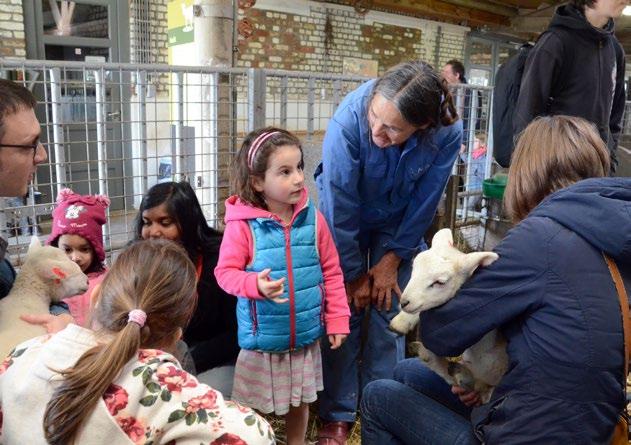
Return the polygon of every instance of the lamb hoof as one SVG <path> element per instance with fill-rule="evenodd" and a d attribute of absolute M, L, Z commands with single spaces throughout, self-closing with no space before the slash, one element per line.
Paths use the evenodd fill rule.
<path fill-rule="evenodd" d="M 390 330 L 401 335 L 404 335 L 411 331 L 415 326 L 418 320 L 418 316 L 411 315 L 404 312 L 399 312 L 391 321 L 389 325 Z"/>
<path fill-rule="evenodd" d="M 427 363 L 431 360 L 432 354 L 429 350 L 427 350 L 421 342 L 411 342 L 410 347 L 419 358 L 423 362 Z"/>
<path fill-rule="evenodd" d="M 453 379 L 457 386 L 465 388 L 469 390 L 474 390 L 476 383 L 475 379 L 471 373 L 466 367 L 461 364 L 457 362 L 449 362 L 448 367 L 448 373 Z"/>

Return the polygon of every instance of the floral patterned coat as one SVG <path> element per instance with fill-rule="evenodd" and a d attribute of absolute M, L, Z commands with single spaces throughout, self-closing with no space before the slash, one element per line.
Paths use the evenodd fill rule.
<path fill-rule="evenodd" d="M 124 367 L 119 377 L 112 383 L 95 409 L 88 413 L 76 441 L 82 445 L 101 444 L 152 444 L 266 445 L 275 443 L 274 434 L 269 424 L 250 409 L 233 402 L 225 401 L 220 393 L 201 383 L 181 369 L 176 359 L 169 354 L 158 350 L 140 350 L 137 356 Z M 72 324 L 59 333 L 30 340 L 18 346 L 0 366 L 0 444 L 45 444 L 42 425 L 45 408 L 60 377 L 54 370 L 64 369 L 74 364 L 84 352 L 97 344 L 93 331 Z"/>

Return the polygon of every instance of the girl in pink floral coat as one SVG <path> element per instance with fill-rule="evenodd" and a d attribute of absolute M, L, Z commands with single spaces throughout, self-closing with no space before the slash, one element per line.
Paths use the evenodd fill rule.
<path fill-rule="evenodd" d="M 0 366 L 0 444 L 133 444 L 274 444 L 275 440 L 270 426 L 250 409 L 233 402 L 225 401 L 220 393 L 203 384 L 184 371 L 170 353 L 190 318 L 195 305 L 195 270 L 184 250 L 169 240 L 139 241 L 121 254 L 95 294 L 97 301 L 91 315 L 92 331 L 73 324 L 55 335 L 37 338 L 18 346 Z"/>

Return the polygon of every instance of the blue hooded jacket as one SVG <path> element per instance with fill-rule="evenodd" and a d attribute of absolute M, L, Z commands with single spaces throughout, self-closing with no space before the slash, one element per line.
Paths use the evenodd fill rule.
<path fill-rule="evenodd" d="M 442 356 L 455 356 L 476 342 L 488 331 L 499 327 L 508 340 L 509 369 L 494 392 L 491 402 L 473 410 L 472 421 L 475 434 L 486 444 L 608 444 L 623 403 L 623 336 L 621 312 L 615 286 L 601 252 L 606 253 L 615 260 L 623 276 L 627 290 L 631 290 L 631 178 L 600 178 L 582 181 L 549 196 L 510 232 L 496 250 L 500 258 L 489 267 L 479 269 L 451 301 L 439 307 L 421 314 L 421 338 L 427 348 Z"/>
<path fill-rule="evenodd" d="M 395 146 L 379 148 L 372 142 L 367 116 L 367 108 L 375 81 L 365 83 L 345 97 L 330 121 L 324 138 L 322 160 L 315 174 L 319 197 L 319 209 L 324 215 L 331 229 L 339 253 L 345 281 L 352 281 L 366 272 L 365 255 L 361 254 L 360 239 L 365 232 L 387 228 L 392 234 L 383 246 L 403 259 L 411 259 L 424 247 L 423 236 L 432 221 L 462 142 L 462 120 L 451 125 L 432 129 L 425 134 L 416 134 L 410 137 L 403 147 Z"/>

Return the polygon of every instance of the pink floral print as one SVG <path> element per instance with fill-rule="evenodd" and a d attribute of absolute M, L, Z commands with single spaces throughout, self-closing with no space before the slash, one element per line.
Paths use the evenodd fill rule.
<path fill-rule="evenodd" d="M 103 397 L 104 400 L 109 412 L 114 416 L 121 410 L 127 406 L 128 402 L 128 394 L 126 390 L 120 386 L 113 384 L 111 384 L 104 394 Z"/>
<path fill-rule="evenodd" d="M 22 355 L 26 349 L 26 348 L 17 350 L 15 349 L 10 352 L 8 356 L 4 359 L 2 363 L 0 363 L 0 375 L 2 375 L 13 363 L 13 359 L 18 357 Z"/>
<path fill-rule="evenodd" d="M 216 408 L 217 393 L 211 389 L 204 394 L 193 398 L 188 401 L 188 405 L 186 408 L 186 413 L 194 413 L 200 410 L 208 410 Z"/>
<path fill-rule="evenodd" d="M 146 427 L 142 422 L 132 416 L 120 416 L 115 419 L 121 428 L 131 440 L 135 443 L 144 443 L 146 437 L 145 434 Z"/>
<path fill-rule="evenodd" d="M 169 392 L 181 392 L 182 389 L 187 387 L 191 388 L 197 386 L 197 382 L 185 371 L 177 368 L 173 365 L 165 365 L 167 366 L 162 366 L 157 370 L 156 375 L 158 382 L 161 386 L 166 386 Z"/>
<path fill-rule="evenodd" d="M 230 433 L 224 433 L 224 434 L 209 444 L 212 445 L 247 445 L 247 443 L 237 435 Z"/>
<path fill-rule="evenodd" d="M 13 356 L 7 356 L 1 364 L 0 362 L 0 374 L 3 374 L 9 367 L 13 362 L 12 357 Z"/>
<path fill-rule="evenodd" d="M 179 368 L 177 362 L 172 355 L 153 349 L 139 350 L 136 357 L 106 390 L 102 397 L 105 404 L 99 404 L 96 409 L 99 416 L 108 416 L 115 422 L 107 422 L 115 432 L 111 434 L 112 441 L 117 443 L 123 435 L 136 445 L 175 445 L 189 438 L 206 438 L 198 442 L 208 445 L 270 445 L 275 443 L 273 431 L 268 424 L 251 410 L 234 402 L 224 400 L 220 393 L 205 385 L 199 383 L 195 378 Z M 48 337 L 44 337 L 15 351 L 0 363 L 0 383 L 4 379 L 22 379 L 42 349 Z M 2 439 L 3 426 L 8 427 L 8 419 L 4 419 L 2 411 L 8 408 L 3 403 L 0 407 L 0 443 Z M 82 437 L 81 444 L 98 445 L 87 437 Z M 72 340 L 76 337 L 68 331 L 67 340 Z M 88 417 L 85 427 L 89 429 L 91 421 Z M 75 326 L 74 331 L 82 328 Z M 63 331 L 56 335 L 65 335 Z"/>
<path fill-rule="evenodd" d="M 138 351 L 138 360 L 142 363 L 146 363 L 152 359 L 156 358 L 161 355 L 165 355 L 163 354 L 165 353 L 159 350 L 151 349 L 142 349 Z"/>

